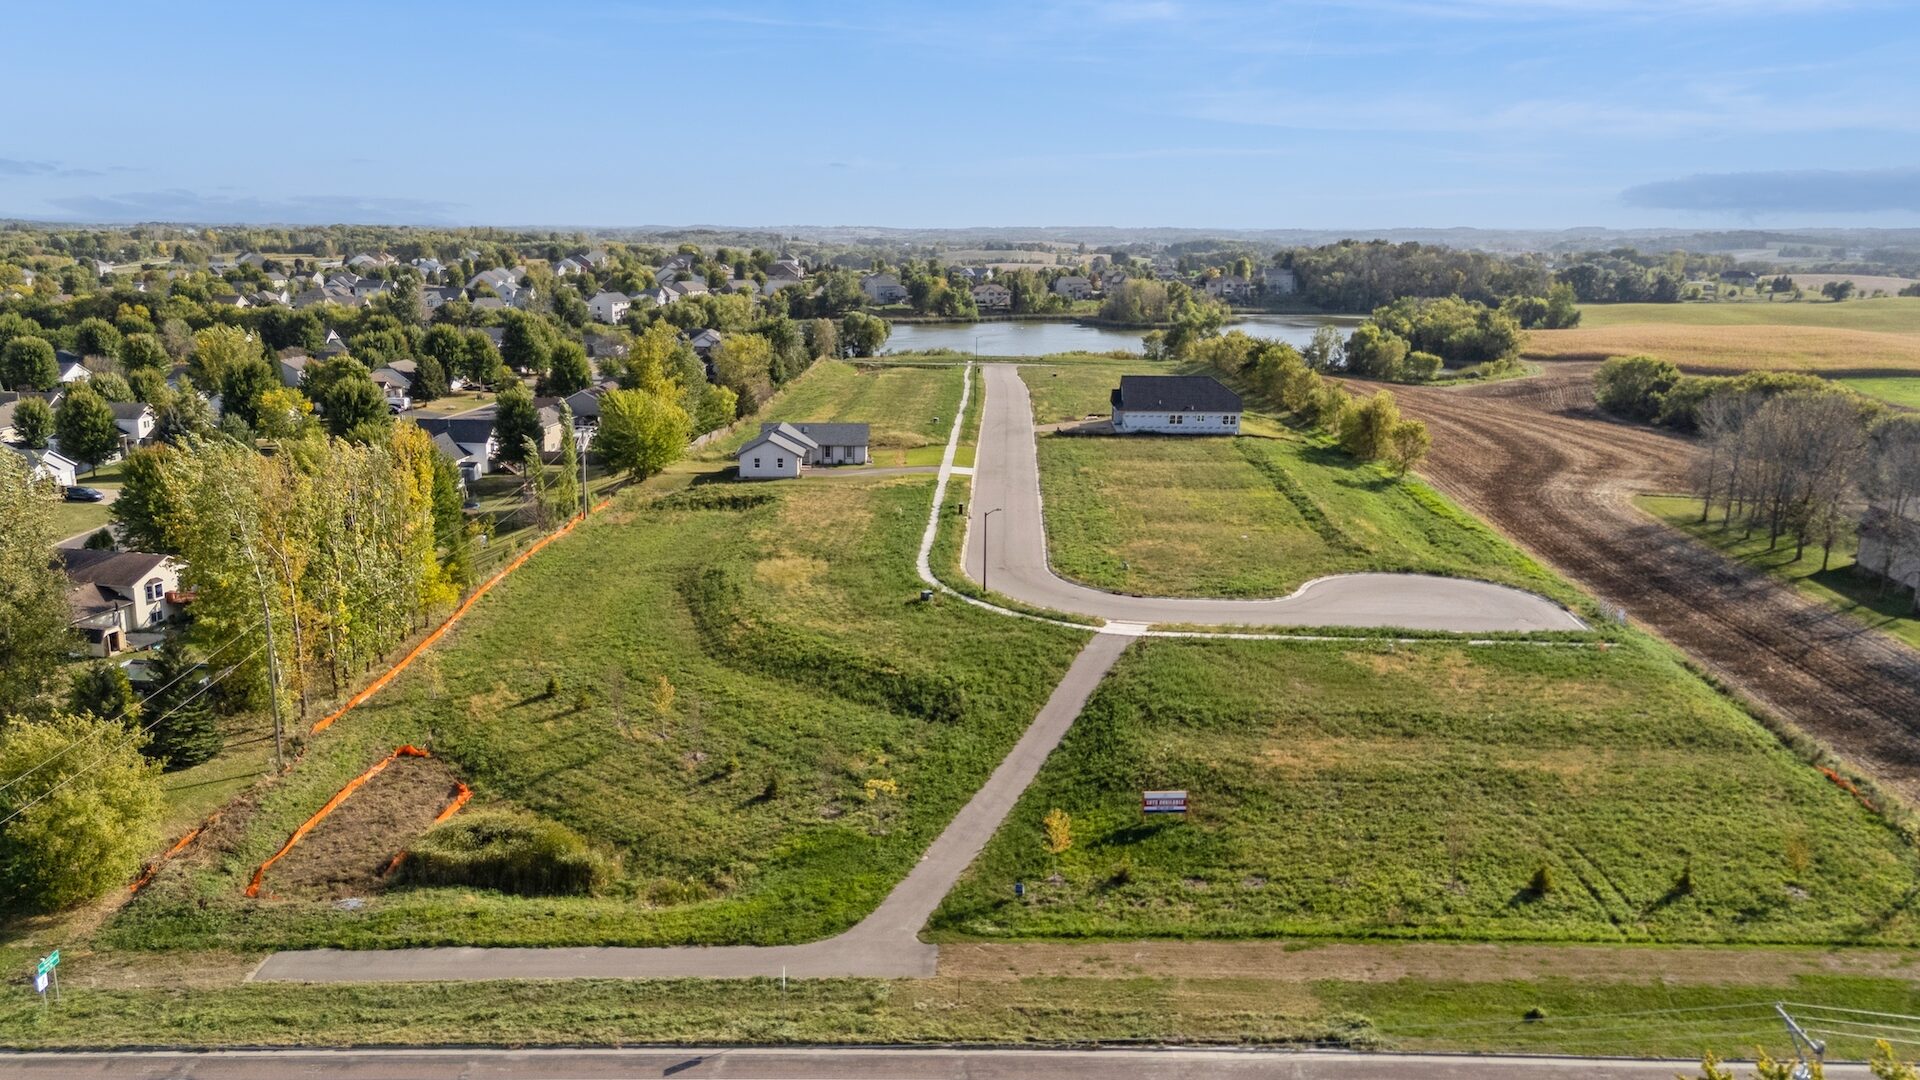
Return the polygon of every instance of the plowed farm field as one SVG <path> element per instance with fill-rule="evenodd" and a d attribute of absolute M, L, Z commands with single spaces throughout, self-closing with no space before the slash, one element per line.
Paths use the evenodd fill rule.
<path fill-rule="evenodd" d="M 1763 573 L 1742 567 L 1641 512 L 1630 501 L 1636 493 L 1682 491 L 1691 444 L 1668 433 L 1609 421 L 1595 410 L 1591 389 L 1592 363 L 1554 363 L 1540 376 L 1459 390 L 1393 386 L 1404 412 L 1428 422 L 1435 444 L 1423 471 L 1428 479 L 1641 626 L 1663 635 L 1722 680 L 1821 740 L 1909 802 L 1920 802 L 1920 652 L 1804 597 Z"/>

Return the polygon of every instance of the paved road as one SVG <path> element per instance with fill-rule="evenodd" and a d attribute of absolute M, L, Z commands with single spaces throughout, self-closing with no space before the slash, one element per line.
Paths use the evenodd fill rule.
<path fill-rule="evenodd" d="M 309 950 L 274 953 L 250 976 L 250 981 L 353 982 L 438 981 L 500 979 L 719 977 L 932 977 L 936 967 L 938 947 L 918 940 L 918 931 L 999 826 L 1131 639 L 1119 634 L 1097 634 L 1079 654 L 1034 721 L 992 775 L 921 857 L 920 861 L 869 916 L 847 932 L 824 941 L 792 946 L 515 948 L 422 948 L 373 951 Z"/>
<path fill-rule="evenodd" d="M 336 1080 L 614 1080 L 669 1077 L 684 1080 L 1109 1080 L 1116 1077 L 1143 1080 L 1669 1080 L 1677 1074 L 1696 1075 L 1697 1063 L 1684 1061 L 1243 1050 L 1052 1050 L 772 1048 L 728 1049 L 656 1049 L 252 1051 L 0 1054 L 0 1073 L 28 1080 L 133 1080 L 190 1077 L 200 1080 L 253 1080 L 268 1075 Z M 1826 1075 L 1837 1080 L 1868 1077 L 1863 1065 L 1828 1065 Z"/>
<path fill-rule="evenodd" d="M 1287 598 L 1262 600 L 1219 600 L 1136 597 L 1106 592 L 1061 579 L 1048 566 L 1032 411 L 1027 388 L 1012 364 L 984 364 L 986 397 L 969 513 L 966 560 L 969 577 L 982 579 L 983 540 L 991 545 L 986 568 L 990 589 L 1038 607 L 1124 622 L 1266 626 L 1386 627 L 1465 632 L 1568 630 L 1584 628 L 1579 620 L 1561 606 L 1532 593 L 1488 583 L 1425 575 L 1364 573 L 1317 579 Z M 987 528 L 981 523 L 987 511 L 1001 507 Z"/>

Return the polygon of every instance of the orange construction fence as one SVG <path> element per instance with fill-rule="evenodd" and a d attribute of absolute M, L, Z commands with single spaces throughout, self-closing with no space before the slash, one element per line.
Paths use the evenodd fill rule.
<path fill-rule="evenodd" d="M 472 790 L 463 782 L 456 781 L 456 790 L 453 798 L 436 816 L 431 824 L 436 825 L 444 822 L 465 806 L 472 796 Z M 381 872 L 381 878 L 391 875 L 401 864 L 409 853 L 404 849 L 396 853 Z"/>
<path fill-rule="evenodd" d="M 166 862 L 186 848 L 220 817 L 221 811 L 215 811 L 205 821 L 191 829 L 174 844 L 145 868 L 141 874 L 129 887 L 130 892 L 136 893 L 150 883 L 157 875 Z"/>
<path fill-rule="evenodd" d="M 249 897 L 258 897 L 265 872 L 285 855 L 314 828 L 355 792 L 400 757 L 430 757 L 430 753 L 409 744 L 398 748 L 346 784 L 315 813 L 299 826 L 282 846 L 255 871 L 244 893 Z"/>

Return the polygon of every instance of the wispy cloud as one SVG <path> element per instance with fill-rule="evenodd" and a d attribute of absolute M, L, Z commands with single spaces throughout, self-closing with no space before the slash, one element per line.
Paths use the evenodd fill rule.
<path fill-rule="evenodd" d="M 79 178 L 98 177 L 106 174 L 99 170 L 67 166 L 57 162 L 9 158 L 0 158 L 0 176 L 13 177 L 42 177 Z"/>
<path fill-rule="evenodd" d="M 205 194 L 183 189 L 49 198 L 48 204 L 77 220 L 108 223 L 154 221 L 171 221 L 216 224 L 327 224 L 348 222 L 366 224 L 453 224 L 463 205 L 438 200 L 347 195 L 303 195 L 278 198 Z"/>
<path fill-rule="evenodd" d="M 1620 193 L 1624 204 L 1639 208 L 1694 211 L 1756 215 L 1774 213 L 1877 213 L 1893 211 L 1920 212 L 1920 167 L 1858 170 L 1797 170 L 1702 174 L 1638 185 Z"/>

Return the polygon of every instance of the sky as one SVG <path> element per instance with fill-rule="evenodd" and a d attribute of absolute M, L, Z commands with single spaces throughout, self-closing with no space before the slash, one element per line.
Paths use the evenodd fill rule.
<path fill-rule="evenodd" d="M 1050 0 L 950 2 L 683 0 L 672 2 L 169 4 L 96 0 L 9 5 L 9 106 L 0 113 L 0 216 L 86 221 L 540 225 L 1180 226 L 1197 228 L 1917 226 L 1920 212 L 1920 0 Z"/>

